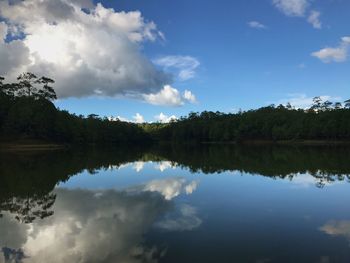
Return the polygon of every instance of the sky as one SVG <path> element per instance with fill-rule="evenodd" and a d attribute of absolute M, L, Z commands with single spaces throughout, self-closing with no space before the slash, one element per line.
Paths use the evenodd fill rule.
<path fill-rule="evenodd" d="M 0 0 L 0 75 L 6 77 L 7 81 L 13 81 L 19 73 L 27 71 L 53 78 L 56 82 L 54 86 L 59 98 L 55 103 L 57 107 L 73 113 L 87 115 L 91 113 L 137 122 L 167 121 L 187 114 L 192 111 L 198 112 L 206 110 L 229 112 L 252 109 L 272 104 L 285 104 L 289 102 L 296 107 L 303 108 L 309 106 L 314 96 L 322 96 L 323 100 L 342 101 L 350 98 L 350 65 L 348 55 L 350 51 L 350 0 L 221 0 L 214 1 L 196 0 L 146 0 L 122 0 L 102 1 L 80 0 Z"/>

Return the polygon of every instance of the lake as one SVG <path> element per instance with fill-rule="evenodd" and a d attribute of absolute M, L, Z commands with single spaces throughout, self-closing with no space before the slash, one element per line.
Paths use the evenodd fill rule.
<path fill-rule="evenodd" d="M 0 262 L 167 262 L 250 262 L 254 263 L 293 262 L 313 262 L 317 263 L 350 262 L 350 148 L 330 146 L 274 146 L 270 145 L 252 146 L 218 145 L 162 145 L 155 147 L 82 148 L 43 152 L 1 152 L 0 157 L 0 250 Z"/>

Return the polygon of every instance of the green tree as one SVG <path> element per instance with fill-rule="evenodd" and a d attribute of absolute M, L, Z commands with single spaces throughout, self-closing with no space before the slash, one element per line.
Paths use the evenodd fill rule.
<path fill-rule="evenodd" d="M 56 91 L 55 93 L 54 89 L 49 85 L 55 83 L 55 81 L 49 78 L 45 77 L 42 77 L 35 82 L 37 83 L 43 84 L 43 86 L 38 92 L 38 96 L 41 98 L 52 101 L 57 99 Z"/>
<path fill-rule="evenodd" d="M 36 75 L 32 73 L 28 72 L 27 72 L 20 74 L 17 79 L 19 81 L 18 86 L 17 95 L 22 96 L 32 96 L 32 95 L 37 93 L 37 89 L 35 86 L 38 80 Z"/>
<path fill-rule="evenodd" d="M 322 105 L 322 101 L 321 97 L 318 96 L 313 98 L 313 103 L 310 109 L 316 111 L 320 110 Z"/>
<path fill-rule="evenodd" d="M 350 109 L 350 99 L 349 99 L 345 101 L 344 102 L 345 106 L 344 104 L 345 108 Z"/>

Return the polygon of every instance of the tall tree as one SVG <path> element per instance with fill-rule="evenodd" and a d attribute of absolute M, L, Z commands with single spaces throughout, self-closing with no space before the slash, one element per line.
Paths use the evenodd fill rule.
<path fill-rule="evenodd" d="M 43 76 L 35 82 L 38 83 L 43 84 L 43 86 L 38 92 L 38 96 L 44 99 L 52 101 L 57 99 L 57 96 L 54 90 L 50 85 L 51 84 L 55 83 L 55 81 L 49 78 Z"/>
<path fill-rule="evenodd" d="M 26 72 L 21 74 L 20 74 L 17 79 L 19 81 L 17 95 L 22 96 L 32 96 L 32 95 L 37 93 L 37 89 L 35 86 L 38 80 L 36 75 L 32 73 L 28 72 Z"/>
<path fill-rule="evenodd" d="M 321 109 L 322 103 L 322 98 L 318 96 L 316 97 L 314 97 L 313 100 L 313 105 L 311 106 L 311 110 L 317 111 Z"/>

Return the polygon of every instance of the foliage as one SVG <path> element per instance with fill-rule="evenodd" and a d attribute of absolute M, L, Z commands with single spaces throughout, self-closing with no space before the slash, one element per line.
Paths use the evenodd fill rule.
<path fill-rule="evenodd" d="M 290 140 L 350 140 L 350 100 L 346 100 L 343 104 L 338 102 L 323 101 L 321 97 L 314 97 L 311 109 L 295 109 L 289 102 L 286 106 L 280 105 L 276 107 L 272 105 L 255 110 L 241 111 L 236 114 L 206 111 L 199 113 L 191 112 L 188 116 L 169 123 L 137 124 L 124 122 L 117 119 L 113 121 L 106 118 L 101 118 L 95 114 L 91 114 L 86 117 L 73 114 L 57 109 L 52 102 L 57 96 L 52 86 L 55 81 L 46 77 L 38 77 L 32 73 L 23 73 L 18 78 L 18 83 L 4 83 L 4 79 L 0 77 L 0 138 L 10 139 L 27 138 L 45 140 L 63 143 L 131 143 L 148 142 L 153 140 L 179 142 L 235 142 L 255 140 L 273 141 Z"/>
<path fill-rule="evenodd" d="M 205 142 L 219 142 L 263 140 L 273 141 L 294 140 L 350 140 L 350 100 L 344 101 L 344 108 L 340 102 L 333 103 L 328 101 L 324 101 L 319 97 L 315 97 L 314 103 L 310 109 L 295 109 L 289 104 L 286 106 L 280 105 L 276 107 L 273 105 L 255 110 L 251 110 L 234 114 L 226 114 L 219 112 L 211 112 L 205 111 L 201 113 L 191 113 L 186 117 L 154 131 L 152 135 L 163 141 L 167 141 L 182 142 L 186 141 Z"/>
<path fill-rule="evenodd" d="M 38 78 L 34 73 L 23 73 L 17 78 L 18 82 L 14 83 L 4 83 L 4 78 L 0 78 L 0 137 L 10 140 L 25 138 L 45 140 L 63 143 L 113 143 L 136 142 L 147 141 L 148 137 L 144 130 L 139 127 L 135 124 L 118 121 L 110 121 L 106 118 L 102 119 L 96 115 L 92 114 L 87 117 L 79 116 L 57 109 L 52 102 L 57 98 L 56 94 L 52 86 L 54 82 L 52 79 L 45 77 Z"/>

